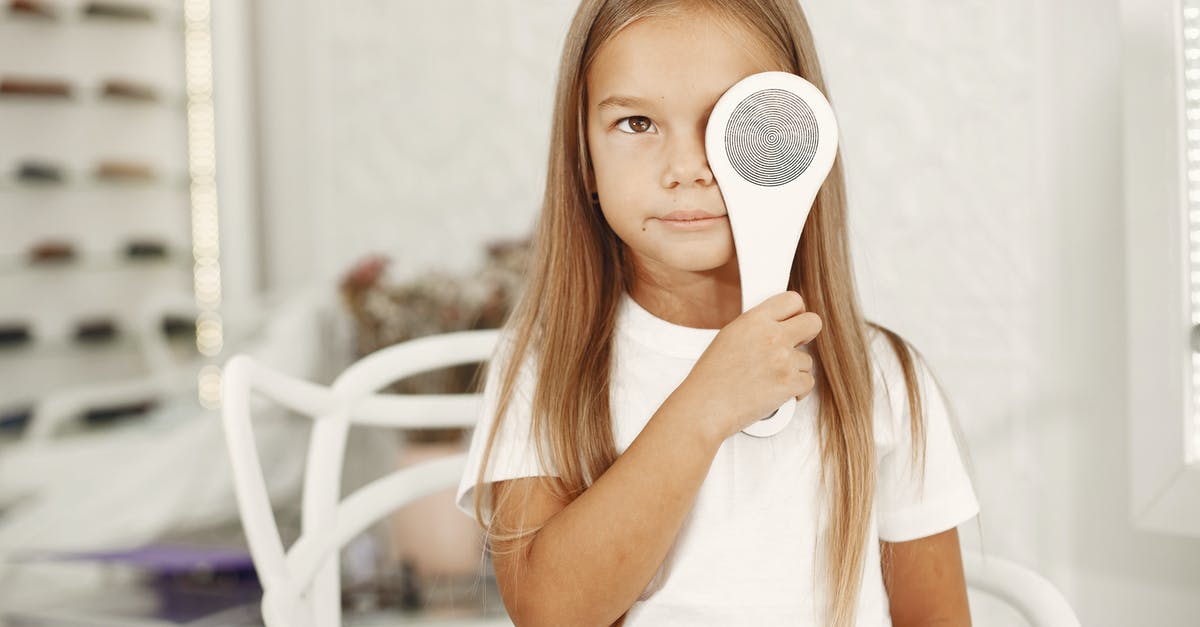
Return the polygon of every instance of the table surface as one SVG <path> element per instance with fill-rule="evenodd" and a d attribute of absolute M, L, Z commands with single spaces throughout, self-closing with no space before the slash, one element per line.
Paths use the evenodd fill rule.
<path fill-rule="evenodd" d="M 125 569 L 111 565 L 69 562 L 7 568 L 0 575 L 0 627 L 103 627 L 119 625 L 123 627 L 256 627 L 262 625 L 257 586 L 211 585 L 164 589 Z M 435 582 L 422 597 L 425 606 L 417 610 L 377 607 L 369 595 L 359 594 L 348 599 L 353 607 L 343 612 L 344 627 L 369 627 L 377 625 L 423 625 L 442 627 L 510 627 L 494 578 L 481 576 L 464 580 Z"/>

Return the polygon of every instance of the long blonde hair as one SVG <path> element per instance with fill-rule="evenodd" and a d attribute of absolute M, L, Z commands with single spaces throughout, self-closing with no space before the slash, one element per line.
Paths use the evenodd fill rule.
<path fill-rule="evenodd" d="M 538 355 L 531 430 L 543 471 L 553 467 L 555 475 L 542 478 L 549 490 L 566 502 L 576 498 L 617 459 L 612 425 L 609 390 L 614 327 L 621 292 L 632 290 L 633 269 L 621 242 L 591 203 L 589 152 L 587 147 L 585 76 L 601 47 L 625 27 L 643 17 L 668 14 L 698 4 L 727 19 L 735 19 L 759 34 L 778 64 L 805 79 L 827 94 L 810 28 L 797 0 L 682 1 L 678 0 L 582 0 L 566 36 L 559 70 L 543 207 L 537 223 L 527 283 L 503 329 L 512 342 L 501 371 L 497 409 L 476 484 L 481 486 L 498 430 L 512 396 L 516 377 L 527 355 Z M 883 333 L 900 360 L 908 391 L 914 464 L 924 453 L 923 411 L 914 363 L 915 349 L 894 332 L 864 319 L 860 309 L 847 237 L 847 203 L 841 157 L 837 158 L 812 208 L 790 274 L 789 289 L 802 293 L 808 310 L 820 315 L 824 328 L 809 347 L 814 358 L 823 485 L 829 496 L 830 520 L 824 541 L 828 586 L 827 625 L 852 624 L 862 575 L 876 480 L 873 422 L 874 388 L 867 336 L 869 326 Z M 541 528 L 502 529 L 483 518 L 483 490 L 475 489 L 475 516 L 492 545 L 530 537 Z"/>

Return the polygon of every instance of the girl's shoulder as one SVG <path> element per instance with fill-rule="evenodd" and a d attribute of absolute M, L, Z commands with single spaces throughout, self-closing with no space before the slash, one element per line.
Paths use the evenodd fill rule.
<path fill-rule="evenodd" d="M 518 333 L 517 329 L 507 326 L 497 329 L 497 340 L 491 356 L 489 362 L 493 364 L 505 363 L 511 360 L 517 347 L 518 339 Z M 522 357 L 522 364 L 525 368 L 536 361 L 536 352 L 531 345 L 526 348 L 525 353 Z"/>
<path fill-rule="evenodd" d="M 485 395 L 497 393 L 502 378 L 509 368 L 515 354 L 517 346 L 517 339 L 515 330 L 507 327 L 503 327 L 498 330 L 496 343 L 486 364 L 487 375 L 484 385 Z M 537 354 L 531 347 L 527 347 L 516 372 L 515 385 L 515 391 L 522 396 L 530 397 L 537 368 Z"/>
<path fill-rule="evenodd" d="M 867 341 L 873 376 L 876 381 L 888 384 L 898 384 L 902 392 L 905 388 L 904 366 L 906 362 L 919 372 L 927 369 L 923 357 L 910 342 L 891 330 L 875 323 L 869 323 L 867 327 Z"/>
<path fill-rule="evenodd" d="M 930 395 L 938 393 L 937 386 L 924 356 L 910 343 L 899 335 L 883 326 L 872 323 L 868 325 L 868 351 L 871 363 L 875 401 L 876 425 L 886 424 L 889 432 L 911 422 L 910 388 L 915 385 L 923 413 L 940 406 Z"/>

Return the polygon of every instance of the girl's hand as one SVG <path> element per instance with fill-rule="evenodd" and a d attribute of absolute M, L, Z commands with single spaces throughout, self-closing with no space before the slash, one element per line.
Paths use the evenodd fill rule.
<path fill-rule="evenodd" d="M 818 314 L 806 312 L 804 301 L 797 292 L 788 291 L 773 296 L 747 311 L 721 329 L 679 388 L 704 409 L 704 419 L 716 423 L 705 425 L 722 440 L 776 411 L 790 396 L 800 400 L 811 392 L 815 384 L 812 374 L 813 358 L 798 347 L 813 340 L 823 326 Z"/>

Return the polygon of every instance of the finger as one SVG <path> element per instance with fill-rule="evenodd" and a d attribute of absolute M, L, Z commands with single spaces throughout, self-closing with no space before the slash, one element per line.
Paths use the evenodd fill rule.
<path fill-rule="evenodd" d="M 791 341 L 793 346 L 805 344 L 813 340 L 824 326 L 820 318 L 815 312 L 806 312 L 781 322 L 785 336 Z"/>
<path fill-rule="evenodd" d="M 786 320 L 806 311 L 804 300 L 798 292 L 792 291 L 787 291 L 771 296 L 754 308 L 770 316 L 772 320 L 781 321 Z"/>
<path fill-rule="evenodd" d="M 796 375 L 796 387 L 805 391 L 795 397 L 797 401 L 810 394 L 815 386 L 815 378 L 810 372 L 798 372 Z"/>
<path fill-rule="evenodd" d="M 795 364 L 794 368 L 799 371 L 806 372 L 810 372 L 813 370 L 814 362 L 812 356 L 805 351 L 796 348 L 794 360 Z"/>

